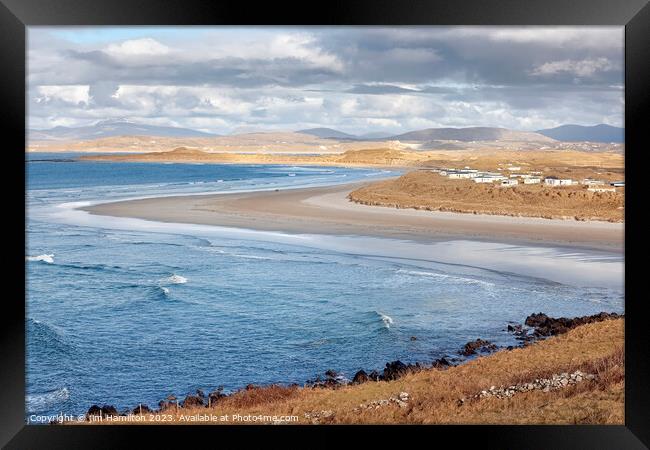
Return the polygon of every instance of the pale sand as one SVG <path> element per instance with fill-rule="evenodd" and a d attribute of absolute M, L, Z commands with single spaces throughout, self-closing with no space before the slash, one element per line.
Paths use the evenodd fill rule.
<path fill-rule="evenodd" d="M 329 187 L 246 193 L 164 197 L 106 203 L 83 208 L 92 214 L 143 219 L 162 222 L 199 224 L 293 233 L 356 235 L 430 241 L 463 239 L 524 244 L 539 244 L 589 248 L 622 252 L 624 244 L 624 224 L 618 223 L 572 221 L 425 211 L 361 205 L 348 201 L 346 195 L 367 182 Z"/>

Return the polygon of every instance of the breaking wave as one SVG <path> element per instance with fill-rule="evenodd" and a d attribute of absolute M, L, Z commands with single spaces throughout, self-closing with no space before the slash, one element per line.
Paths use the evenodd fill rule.
<path fill-rule="evenodd" d="M 478 279 L 440 273 L 411 270 L 400 269 L 396 272 L 416 277 L 425 277 L 453 282 L 457 282 L 465 284 L 474 284 L 489 287 L 495 286 L 495 283 Z"/>
<path fill-rule="evenodd" d="M 41 254 L 43 255 L 33 256 L 27 256 L 26 259 L 28 261 L 35 261 L 33 262 L 39 261 L 51 264 L 54 263 L 54 254 Z"/>
<path fill-rule="evenodd" d="M 389 329 L 392 324 L 394 323 L 393 319 L 389 316 L 380 312 L 376 311 L 375 311 L 377 315 L 378 314 L 381 319 L 383 323 L 383 327 L 387 329 Z"/>
<path fill-rule="evenodd" d="M 183 284 L 187 283 L 188 279 L 184 277 L 176 274 L 172 274 L 171 276 L 163 279 L 160 281 L 175 284 Z"/>
<path fill-rule="evenodd" d="M 26 407 L 29 412 L 36 412 L 45 410 L 53 405 L 67 401 L 70 395 L 66 386 L 58 389 L 40 394 L 32 394 L 26 396 Z"/>

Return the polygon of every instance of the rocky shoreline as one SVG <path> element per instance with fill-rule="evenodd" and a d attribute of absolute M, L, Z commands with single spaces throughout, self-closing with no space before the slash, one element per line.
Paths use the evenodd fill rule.
<path fill-rule="evenodd" d="M 499 347 L 495 344 L 480 338 L 465 344 L 458 352 L 459 358 L 438 358 L 427 364 L 418 363 L 407 364 L 398 360 L 387 363 L 382 371 L 373 370 L 369 372 L 359 370 L 349 381 L 333 370 L 327 370 L 323 376 L 306 382 L 305 387 L 312 388 L 335 389 L 342 386 L 372 382 L 396 380 L 408 374 L 427 369 L 445 370 L 450 367 L 467 362 L 467 358 L 502 350 L 510 351 L 517 347 L 525 347 L 539 340 L 565 333 L 581 325 L 612 319 L 624 318 L 623 314 L 601 312 L 595 315 L 570 318 L 552 318 L 541 312 L 527 316 L 523 324 L 508 324 L 504 331 L 512 334 L 521 343 L 517 346 Z M 138 404 L 135 408 L 121 412 L 113 405 L 92 405 L 85 415 L 88 422 L 97 417 L 101 418 L 143 414 L 156 414 L 175 409 L 193 407 L 204 407 L 209 408 L 230 395 L 223 392 L 222 386 L 207 394 L 198 389 L 195 394 L 187 395 L 180 403 L 174 394 L 159 402 L 158 409 L 153 409 L 144 404 Z M 556 389 L 588 379 L 591 375 L 577 372 L 570 374 L 560 374 L 548 379 L 539 379 L 532 383 L 499 388 L 494 387 L 476 394 L 476 398 L 490 397 L 505 398 L 520 392 L 537 389 L 544 390 Z M 262 388 L 255 385 L 248 385 L 242 390 L 252 390 Z M 397 398 L 393 402 L 400 404 L 408 400 Z M 297 383 L 290 386 L 298 387 Z"/>

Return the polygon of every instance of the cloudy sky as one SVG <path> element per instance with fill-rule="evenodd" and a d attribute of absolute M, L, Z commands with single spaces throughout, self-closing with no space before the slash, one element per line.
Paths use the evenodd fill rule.
<path fill-rule="evenodd" d="M 28 31 L 28 127 L 38 129 L 59 126 L 80 126 L 111 118 L 125 118 L 142 123 L 187 127 L 220 134 L 260 130 L 293 130 L 312 127 L 329 127 L 352 133 L 383 132 L 394 133 L 432 127 L 495 126 L 530 131 L 570 123 L 589 125 L 604 123 L 619 126 L 623 125 L 624 35 L 623 27 L 267 27 L 30 27 Z"/>

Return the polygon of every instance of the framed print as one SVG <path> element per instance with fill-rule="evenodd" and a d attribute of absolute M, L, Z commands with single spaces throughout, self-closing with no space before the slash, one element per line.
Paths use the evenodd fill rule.
<path fill-rule="evenodd" d="M 24 266 L 10 269 L 11 299 L 3 332 L 3 445 L 16 448 L 124 445 L 135 432 L 266 433 L 335 430 L 395 430 L 397 426 L 494 447 L 557 448 L 644 448 L 648 443 L 647 332 L 639 277 L 629 276 L 641 240 L 643 125 L 648 109 L 648 6 L 643 2 L 464 2 L 455 6 L 439 2 L 341 2 L 305 11 L 278 4 L 259 7 L 233 2 L 3 2 L 1 30 L 5 75 L 1 90 L 9 139 L 4 154 L 16 211 L 7 210 L 7 239 L 21 249 Z"/>

